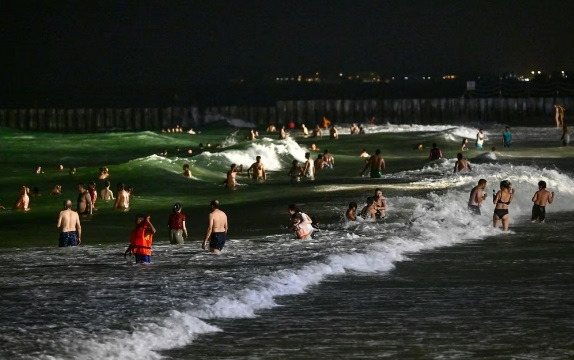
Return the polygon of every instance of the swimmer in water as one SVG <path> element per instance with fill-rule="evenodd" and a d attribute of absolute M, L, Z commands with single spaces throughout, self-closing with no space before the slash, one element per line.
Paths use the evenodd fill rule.
<path fill-rule="evenodd" d="M 30 210 L 29 205 L 29 192 L 30 192 L 29 188 L 24 185 L 20 187 L 19 192 L 19 196 L 16 203 L 14 204 L 13 209 L 14 210 L 19 210 L 28 211 Z"/>
<path fill-rule="evenodd" d="M 468 210 L 473 214 L 477 215 L 481 215 L 481 211 L 480 208 L 483 201 L 487 198 L 487 194 L 482 192 L 486 188 L 487 181 L 484 179 L 480 179 L 475 187 L 471 191 L 468 204 Z"/>
<path fill-rule="evenodd" d="M 356 221 L 357 219 L 357 206 L 356 202 L 350 202 L 348 208 L 346 212 L 346 218 L 351 221 Z"/>
<path fill-rule="evenodd" d="M 204 240 L 202 245 L 202 249 L 206 249 L 209 240 L 209 250 L 211 253 L 219 255 L 223 248 L 227 239 L 228 226 L 227 215 L 219 209 L 220 204 L 218 200 L 213 200 L 210 205 L 211 209 L 209 216 L 208 226 Z"/>
<path fill-rule="evenodd" d="M 298 165 L 298 161 L 297 160 L 293 160 L 291 169 L 290 170 L 288 174 L 289 175 L 291 179 L 291 183 L 295 183 L 300 182 L 300 179 L 303 175 L 303 169 Z"/>
<path fill-rule="evenodd" d="M 190 165 L 188 164 L 184 164 L 183 167 L 183 176 L 186 177 L 190 178 L 192 175 L 190 169 Z"/>
<path fill-rule="evenodd" d="M 503 230 L 506 231 L 509 229 L 509 206 L 512 201 L 514 197 L 514 189 L 512 189 L 510 181 L 505 180 L 500 183 L 500 190 L 494 195 L 493 202 L 495 206 L 493 217 L 493 227 L 497 228 L 499 220 L 502 222 Z"/>
<path fill-rule="evenodd" d="M 68 199 L 64 201 L 64 209 L 60 212 L 58 221 L 57 226 L 61 230 L 59 240 L 59 247 L 78 246 L 81 242 L 81 226 L 79 217 L 77 212 L 76 212 L 71 209 L 72 205 L 72 201 Z"/>
<path fill-rule="evenodd" d="M 237 174 L 242 172 L 243 168 L 241 164 L 238 168 L 236 164 L 232 164 L 230 165 L 230 169 L 227 173 L 227 176 L 225 182 L 225 186 L 230 189 L 234 190 L 237 186 L 236 176 Z"/>
<path fill-rule="evenodd" d="M 248 177 L 253 178 L 251 179 L 262 181 L 266 180 L 266 176 L 265 167 L 261 161 L 261 156 L 256 156 L 256 162 L 255 162 L 249 167 L 247 171 Z"/>
<path fill-rule="evenodd" d="M 292 225 L 291 229 L 295 234 L 297 239 L 304 240 L 311 240 L 314 229 L 313 224 L 313 220 L 307 214 L 302 212 L 295 204 L 290 204 L 288 207 L 288 211 L 291 216 Z"/>
<path fill-rule="evenodd" d="M 361 172 L 361 177 L 370 167 L 370 178 L 382 178 L 382 173 L 385 169 L 385 163 L 383 158 L 382 158 L 380 149 L 376 149 L 375 154 L 370 157 L 365 166 Z"/>
<path fill-rule="evenodd" d="M 536 191 L 532 199 L 533 203 L 531 221 L 532 222 L 540 221 L 540 223 L 545 223 L 545 208 L 547 204 L 552 204 L 554 200 L 555 193 L 547 190 L 546 187 L 547 186 L 545 181 L 539 181 L 538 186 L 538 191 Z"/>
<path fill-rule="evenodd" d="M 382 191 L 379 187 L 375 190 L 375 194 L 374 197 L 376 201 L 375 202 L 375 208 L 376 212 L 375 215 L 377 219 L 380 219 L 385 218 L 386 214 L 386 199 L 383 195 Z"/>
<path fill-rule="evenodd" d="M 461 172 L 459 171 L 465 170 L 472 171 L 471 166 L 469 161 L 463 158 L 463 154 L 458 152 L 457 156 L 457 160 L 454 167 L 454 173 Z"/>

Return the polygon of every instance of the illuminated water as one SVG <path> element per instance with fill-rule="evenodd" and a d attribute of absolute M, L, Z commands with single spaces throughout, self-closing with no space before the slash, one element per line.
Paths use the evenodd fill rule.
<path fill-rule="evenodd" d="M 137 189 L 132 211 L 150 212 L 159 232 L 154 243 L 153 265 L 137 267 L 121 256 L 132 224 L 133 214 L 117 214 L 103 204 L 93 219 L 84 221 L 85 247 L 56 249 L 55 219 L 62 198 L 34 198 L 31 213 L 0 212 L 0 241 L 10 240 L 0 252 L 0 358 L 41 359 L 76 359 L 319 358 L 566 359 L 574 357 L 574 323 L 572 242 L 574 187 L 569 149 L 551 148 L 555 128 L 515 129 L 515 148 L 498 153 L 498 162 L 473 162 L 473 173 L 451 175 L 461 136 L 473 137 L 477 129 L 449 127 L 387 127 L 368 128 L 374 135 L 333 143 L 324 138 L 317 143 L 335 154 L 337 170 L 319 177 L 315 183 L 291 187 L 285 173 L 292 157 L 301 160 L 306 149 L 293 140 L 279 141 L 271 137 L 253 144 L 233 140 L 220 152 L 207 152 L 191 158 L 181 155 L 164 158 L 149 154 L 163 147 L 198 145 L 186 138 L 155 134 L 85 135 L 82 147 L 71 155 L 87 165 L 78 172 L 91 175 L 101 164 L 93 155 L 110 162 L 110 149 L 120 153 L 116 163 L 108 162 L 114 181 L 127 181 Z M 480 177 L 488 180 L 488 193 L 503 179 L 511 179 L 517 198 L 511 205 L 511 233 L 491 228 L 492 202 L 483 204 L 483 215 L 475 218 L 466 212 L 468 193 Z M 230 239 L 221 257 L 211 256 L 199 248 L 207 214 L 205 206 L 212 197 L 219 197 L 230 215 Z M 350 200 L 360 203 L 380 185 L 389 201 L 388 217 L 382 222 L 345 223 L 341 216 Z M 230 193 L 217 185 L 230 162 L 248 165 L 260 154 L 271 172 L 268 184 L 254 184 L 240 177 L 241 189 Z M 286 204 L 296 202 L 322 219 L 322 232 L 310 242 L 294 241 L 285 228 Z M 14 184 L 38 178 L 23 172 L 51 147 L 43 135 L 35 137 L 38 156 L 16 160 L 4 156 L 3 163 L 14 172 L 1 180 L 3 203 L 14 191 Z M 354 155 L 361 141 L 370 150 L 380 146 L 393 168 L 381 182 L 358 177 L 362 162 Z M 174 200 L 183 201 L 192 240 L 180 248 L 168 245 L 163 223 Z M 542 178 L 558 196 L 549 208 L 547 224 L 530 224 L 531 197 Z M 409 156 L 425 157 L 411 149 L 413 143 L 439 141 L 448 158 L 431 164 L 409 167 Z M 46 170 L 45 184 L 62 180 L 66 197 L 75 196 L 73 185 L 79 178 Z M 3 155 L 22 150 L 13 135 L 4 135 Z M 193 180 L 179 177 L 183 163 L 192 164 Z M 80 134 L 59 139 L 60 147 L 73 146 Z M 217 135 L 204 134 L 200 141 L 224 142 Z M 466 154 L 471 159 L 484 153 L 473 149 Z M 19 236 L 33 246 L 17 246 Z M 385 133 L 390 136 L 388 142 L 377 140 Z M 38 231 L 21 226 L 33 222 Z M 524 144 L 537 144 L 535 150 Z"/>

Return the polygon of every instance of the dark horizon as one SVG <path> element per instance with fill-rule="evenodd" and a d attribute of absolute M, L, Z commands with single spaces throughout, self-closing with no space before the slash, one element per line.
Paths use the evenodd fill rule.
<path fill-rule="evenodd" d="M 527 73 L 532 70 L 547 72 L 574 69 L 574 51 L 570 45 L 574 39 L 574 25 L 570 18 L 574 11 L 574 2 L 524 0 L 520 1 L 392 1 L 242 1 L 128 1 L 78 2 L 67 1 L 39 2 L 22 1 L 3 3 L 0 30 L 3 53 L 1 64 L 2 97 L 22 95 L 21 101 L 26 101 L 24 94 L 36 94 L 41 99 L 57 91 L 75 97 L 74 92 L 105 96 L 108 91 L 119 93 L 135 90 L 175 94 L 191 88 L 227 86 L 231 79 L 246 79 L 257 82 L 277 77 L 318 72 L 324 74 L 375 72 L 384 77 L 409 75 L 434 76 L 451 73 L 501 74 L 505 72 Z"/>

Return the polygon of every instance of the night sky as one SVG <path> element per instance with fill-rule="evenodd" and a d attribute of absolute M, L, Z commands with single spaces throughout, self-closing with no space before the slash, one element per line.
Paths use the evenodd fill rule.
<path fill-rule="evenodd" d="M 384 75 L 453 73 L 467 71 L 498 73 L 505 71 L 551 70 L 574 70 L 574 1 L 479 1 L 459 0 L 299 1 L 255 0 L 201 1 L 19 1 L 2 1 L 0 35 L 2 52 L 1 79 L 3 88 L 18 87 L 96 86 L 107 87 L 138 85 L 165 87 L 173 85 L 222 82 L 232 78 L 269 78 L 295 74 L 373 71 Z"/>

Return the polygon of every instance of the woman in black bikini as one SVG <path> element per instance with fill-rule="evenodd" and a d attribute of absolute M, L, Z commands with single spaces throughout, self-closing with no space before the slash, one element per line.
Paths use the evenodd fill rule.
<path fill-rule="evenodd" d="M 514 189 L 511 188 L 511 183 L 507 180 L 505 180 L 500 183 L 500 189 L 494 197 L 493 202 L 495 206 L 493 217 L 493 226 L 496 227 L 498 226 L 499 219 L 502 223 L 503 230 L 507 231 L 509 227 L 509 205 L 513 199 L 514 195 Z"/>

